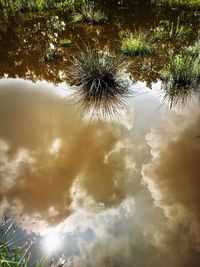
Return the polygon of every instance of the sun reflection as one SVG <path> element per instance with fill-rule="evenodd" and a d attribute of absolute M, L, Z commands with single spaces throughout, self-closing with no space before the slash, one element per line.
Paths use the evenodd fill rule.
<path fill-rule="evenodd" d="M 57 233 L 54 231 L 52 231 L 48 233 L 44 238 L 43 242 L 43 246 L 46 252 L 47 251 L 48 253 L 52 253 L 51 252 L 59 250 L 60 246 L 61 248 L 62 239 L 61 241 L 61 236 Z"/>

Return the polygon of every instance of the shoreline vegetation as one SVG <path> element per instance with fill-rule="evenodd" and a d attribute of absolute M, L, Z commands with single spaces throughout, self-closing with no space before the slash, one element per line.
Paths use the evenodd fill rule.
<path fill-rule="evenodd" d="M 200 8 L 200 1 L 198 0 L 152 0 L 152 4 L 165 5 L 181 6 L 191 7 L 195 7 Z"/>
<path fill-rule="evenodd" d="M 47 10 L 59 10 L 63 11 L 72 10 L 79 7 L 87 2 L 87 0 L 60 0 L 62 1 L 56 0 L 0 0 L 0 9 L 9 13 L 10 14 L 15 14 L 18 12 L 39 12 Z"/>
<path fill-rule="evenodd" d="M 19 12 L 40 12 L 50 10 L 58 10 L 63 12 L 68 11 L 74 11 L 80 9 L 78 8 L 83 8 L 88 5 L 88 3 L 92 2 L 89 0 L 0 0 L 0 11 L 5 15 L 10 16 L 14 15 Z M 151 0 L 151 3 L 157 5 L 170 5 L 175 6 L 180 5 L 190 7 L 195 7 L 200 8 L 200 1 L 198 0 Z M 96 15 L 100 19 L 105 21 L 105 18 L 102 12 L 97 11 Z"/>

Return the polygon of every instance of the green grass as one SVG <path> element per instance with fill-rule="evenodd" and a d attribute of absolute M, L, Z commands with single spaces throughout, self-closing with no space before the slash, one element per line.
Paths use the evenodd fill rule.
<path fill-rule="evenodd" d="M 163 88 L 165 91 L 165 97 L 169 102 L 171 108 L 175 104 L 180 104 L 178 103 L 185 104 L 186 100 L 190 97 L 195 93 L 199 92 L 200 90 L 200 41 L 197 41 L 194 46 L 191 46 L 187 49 L 181 54 L 175 55 L 172 59 L 171 63 L 167 66 L 165 66 L 161 74 L 161 77 L 163 81 Z"/>
<path fill-rule="evenodd" d="M 50 255 L 44 255 L 40 260 L 36 260 L 36 262 L 35 263 L 31 262 L 30 258 L 31 252 L 31 247 L 34 241 L 28 240 L 23 244 L 19 244 L 21 243 L 19 239 L 17 239 L 15 232 L 15 222 L 11 221 L 11 220 L 6 218 L 6 219 L 1 222 L 0 223 L 0 267 L 42 267 L 46 266 L 47 267 L 60 267 L 64 266 L 65 263 L 68 263 L 68 258 L 67 260 L 63 260 L 61 263 L 57 262 L 53 263 L 52 259 L 50 262 Z"/>
<path fill-rule="evenodd" d="M 29 257 L 29 250 L 31 246 L 31 241 L 28 242 L 21 246 L 18 245 L 18 242 L 14 236 L 15 231 L 13 227 L 14 227 L 14 222 L 6 221 L 0 223 L 0 229 L 1 234 L 0 239 L 0 266 L 3 267 L 13 267 L 17 266 L 24 267 L 28 267 Z"/>
<path fill-rule="evenodd" d="M 68 39 L 64 38 L 66 39 L 61 39 L 59 42 L 60 45 L 64 47 L 68 47 L 72 45 L 72 41 L 69 39 Z"/>
<path fill-rule="evenodd" d="M 165 41 L 169 40 L 178 41 L 184 41 L 191 36 L 191 29 L 189 29 L 182 25 L 180 25 L 179 20 L 176 25 L 172 22 L 171 24 L 169 20 L 161 20 L 158 26 L 154 29 L 153 34 L 150 38 L 151 40 L 156 41 L 162 40 Z"/>
<path fill-rule="evenodd" d="M 138 31 L 133 34 L 129 33 L 131 32 L 126 32 L 122 33 L 121 31 L 121 36 L 125 36 L 126 34 L 126 37 L 123 37 L 121 43 L 120 51 L 124 54 L 130 56 L 140 56 L 142 57 L 151 53 L 151 49 L 146 39 L 147 38 L 146 34 L 141 31 Z"/>
<path fill-rule="evenodd" d="M 73 10 L 81 5 L 85 4 L 86 0 L 65 0 L 61 1 L 51 0 L 6 0 L 0 0 L 0 7 L 4 12 L 2 13 L 5 13 L 9 15 L 13 15 L 17 13 L 18 12 L 40 12 L 44 10 L 53 9 L 59 9 L 62 11 L 71 10 L 69 9 Z"/>
<path fill-rule="evenodd" d="M 198 0 L 152 0 L 152 3 L 160 4 L 175 5 L 189 6 L 192 7 L 200 7 L 200 1 Z"/>
<path fill-rule="evenodd" d="M 89 23 L 96 24 L 101 24 L 106 22 L 107 20 L 107 18 L 103 11 L 99 10 L 97 6 L 94 2 L 86 2 L 80 9 L 80 11 L 72 16 L 72 20 L 74 23 L 79 22 Z"/>

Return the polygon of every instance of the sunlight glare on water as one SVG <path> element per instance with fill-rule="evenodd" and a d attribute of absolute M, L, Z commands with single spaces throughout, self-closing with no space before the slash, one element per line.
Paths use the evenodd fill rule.
<path fill-rule="evenodd" d="M 59 250 L 61 248 L 62 242 L 61 236 L 54 230 L 51 230 L 44 238 L 43 243 L 43 247 L 46 252 L 49 253 Z"/>

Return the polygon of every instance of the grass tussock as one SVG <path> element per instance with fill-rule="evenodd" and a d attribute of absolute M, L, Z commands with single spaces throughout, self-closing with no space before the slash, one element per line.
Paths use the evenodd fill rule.
<path fill-rule="evenodd" d="M 165 91 L 165 97 L 169 102 L 171 108 L 175 104 L 185 104 L 188 98 L 192 96 L 194 93 L 199 92 L 200 86 L 200 41 L 197 41 L 194 46 L 190 46 L 183 54 L 179 54 L 174 57 L 169 65 L 164 67 L 163 71 L 162 71 L 161 75 L 163 82 L 163 87 Z"/>
<path fill-rule="evenodd" d="M 90 23 L 94 24 L 98 24 L 105 23 L 107 20 L 107 18 L 103 11 L 99 10 L 97 6 L 94 2 L 86 2 L 85 4 L 81 6 L 80 11 L 72 16 L 72 19 L 74 23 L 79 22 Z"/>
<path fill-rule="evenodd" d="M 130 85 L 128 81 L 124 76 L 125 64 L 122 57 L 111 56 L 108 52 L 104 51 L 98 51 L 87 47 L 85 51 L 81 51 L 78 56 L 74 58 L 72 66 L 70 70 L 70 76 L 72 83 L 77 86 L 76 93 L 75 92 L 76 101 L 79 105 L 82 114 L 92 111 L 105 116 L 109 115 L 112 116 L 125 106 L 124 97 L 128 94 Z"/>
<path fill-rule="evenodd" d="M 121 30 L 120 35 L 122 38 L 120 50 L 123 54 L 130 56 L 138 56 L 142 57 L 151 53 L 151 49 L 150 46 L 147 41 L 147 35 L 143 32 L 140 30 L 138 31 L 137 31 L 133 34 L 129 31 L 122 31 Z"/>

